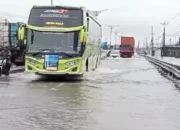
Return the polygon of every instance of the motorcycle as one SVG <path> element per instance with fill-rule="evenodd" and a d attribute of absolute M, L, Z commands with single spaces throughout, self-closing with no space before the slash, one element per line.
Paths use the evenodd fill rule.
<path fill-rule="evenodd" d="M 8 76 L 10 71 L 9 68 L 7 68 L 6 64 L 7 66 L 7 59 L 1 59 L 0 62 L 0 78 L 3 74 L 7 76 Z"/>

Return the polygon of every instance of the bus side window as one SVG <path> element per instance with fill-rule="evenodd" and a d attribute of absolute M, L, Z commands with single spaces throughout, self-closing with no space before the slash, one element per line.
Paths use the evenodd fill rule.
<path fill-rule="evenodd" d="M 89 30 L 89 15 L 90 14 L 86 13 L 87 19 L 87 33 Z"/>

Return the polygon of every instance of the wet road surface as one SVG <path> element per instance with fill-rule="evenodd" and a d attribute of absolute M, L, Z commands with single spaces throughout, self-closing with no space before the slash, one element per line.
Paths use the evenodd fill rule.
<path fill-rule="evenodd" d="M 53 81 L 47 81 L 43 80 L 39 77 L 32 74 L 14 74 L 7 78 L 3 77 L 0 80 L 0 130 L 180 130 L 180 92 L 176 89 L 172 83 L 163 77 L 157 72 L 156 68 L 141 57 L 136 56 L 130 59 L 106 59 L 101 62 L 101 66 L 95 71 L 87 73 L 82 81 L 63 82 Z"/>

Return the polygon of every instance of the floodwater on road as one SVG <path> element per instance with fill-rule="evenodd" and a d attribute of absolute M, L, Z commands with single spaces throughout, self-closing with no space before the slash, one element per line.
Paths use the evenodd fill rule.
<path fill-rule="evenodd" d="M 32 74 L 14 74 L 7 78 L 3 77 L 0 80 L 0 130 L 180 130 L 180 92 L 176 89 L 172 83 L 160 75 L 154 66 L 150 64 L 144 59 L 142 57 L 134 56 L 136 57 L 126 59 L 116 58 L 108 58 L 102 61 L 101 62 L 101 66 L 95 71 L 89 72 L 85 74 L 83 81 L 74 81 L 70 82 L 66 81 L 62 82 L 54 81 L 47 81 L 43 80 L 39 77 Z"/>

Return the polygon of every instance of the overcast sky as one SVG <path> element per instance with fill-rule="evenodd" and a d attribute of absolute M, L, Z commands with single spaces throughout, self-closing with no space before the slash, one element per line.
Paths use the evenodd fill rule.
<path fill-rule="evenodd" d="M 159 24 L 162 22 L 167 21 L 176 15 L 180 10 L 180 0 L 108 0 L 81 0 L 61 0 L 61 2 L 58 0 L 54 0 L 54 4 L 59 5 L 62 3 L 65 5 L 84 6 L 89 9 L 94 10 L 109 9 L 109 11 L 103 12 L 99 17 L 100 22 L 101 20 L 102 25 L 109 24 L 120 25 L 113 31 L 123 32 L 123 36 L 134 36 L 136 41 L 141 40 L 141 41 L 150 36 L 151 27 L 153 24 L 154 28 L 155 37 L 162 35 L 162 25 Z M 14 14 L 24 16 L 28 16 L 30 10 L 33 5 L 50 5 L 50 0 L 5 0 L 1 1 L 1 5 L 0 12 L 5 11 L 3 12 L 8 12 Z M 174 34 L 180 30 L 180 16 L 173 20 L 167 27 L 167 34 Z M 105 26 L 103 26 L 103 41 L 106 37 L 109 41 L 109 29 Z M 174 35 L 171 37 L 173 43 L 175 39 Z M 114 44 L 115 40 L 113 35 L 112 39 Z M 9 20 L 15 20 L 13 17 Z M 17 19 L 22 21 L 23 19 Z"/>

